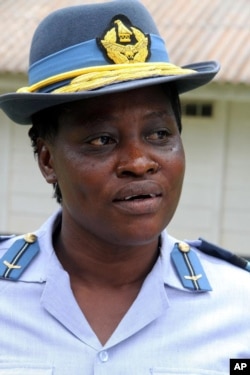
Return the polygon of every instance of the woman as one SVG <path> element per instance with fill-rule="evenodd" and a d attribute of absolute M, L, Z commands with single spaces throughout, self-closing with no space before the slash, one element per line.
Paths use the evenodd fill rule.
<path fill-rule="evenodd" d="M 223 261 L 202 253 L 193 246 L 207 251 L 210 247 L 200 241 L 194 244 L 181 243 L 167 234 L 166 229 L 173 216 L 180 198 L 185 166 L 185 159 L 182 145 L 179 94 L 209 82 L 219 69 L 216 62 L 201 63 L 185 68 L 177 67 L 169 63 L 167 52 L 150 15 L 138 1 L 114 2 L 68 8 L 55 12 L 43 21 L 35 33 L 31 49 L 30 86 L 0 98 L 0 106 L 13 120 L 22 124 L 33 123 L 29 132 L 40 169 L 47 183 L 52 184 L 61 209 L 32 236 L 8 239 L 1 244 L 2 263 L 0 284 L 2 300 L 0 309 L 1 325 L 0 373 L 9 374 L 15 368 L 18 374 L 170 374 L 228 374 L 229 358 L 247 358 L 249 354 L 249 326 L 246 309 L 249 287 L 249 274 Z M 229 288 L 233 288 L 234 304 L 228 294 Z"/>

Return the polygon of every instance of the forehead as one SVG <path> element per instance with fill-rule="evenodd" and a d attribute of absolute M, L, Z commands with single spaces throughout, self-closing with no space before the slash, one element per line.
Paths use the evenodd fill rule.
<path fill-rule="evenodd" d="M 159 108 L 164 108 L 170 112 L 172 111 L 170 96 L 172 95 L 170 89 L 159 86 L 152 86 L 124 92 L 121 92 L 83 100 L 70 103 L 64 106 L 61 114 L 60 119 L 74 117 L 78 114 L 86 114 L 84 115 L 102 113 L 114 113 L 118 111 L 139 109 L 152 110 Z"/>

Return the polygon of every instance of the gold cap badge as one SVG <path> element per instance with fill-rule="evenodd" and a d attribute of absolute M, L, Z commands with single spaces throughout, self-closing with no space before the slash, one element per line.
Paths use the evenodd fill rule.
<path fill-rule="evenodd" d="M 119 15 L 112 20 L 110 29 L 105 32 L 102 38 L 97 38 L 97 42 L 99 46 L 104 53 L 106 58 L 110 61 L 116 64 L 139 63 L 145 62 L 150 56 L 150 36 L 145 34 L 139 29 L 133 26 L 132 25 L 128 18 L 122 15 Z"/>

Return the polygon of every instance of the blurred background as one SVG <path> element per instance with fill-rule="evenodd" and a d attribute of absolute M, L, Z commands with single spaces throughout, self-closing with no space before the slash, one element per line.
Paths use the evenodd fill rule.
<path fill-rule="evenodd" d="M 186 152 L 186 160 L 187 164 L 183 192 L 177 212 L 167 231 L 179 239 L 194 239 L 201 237 L 216 243 L 241 255 L 250 257 L 250 58 L 250 0 L 141 0 L 153 15 L 162 36 L 165 40 L 172 63 L 183 66 L 190 63 L 217 59 L 221 64 L 221 70 L 216 79 L 208 85 L 181 96 L 183 112 L 183 141 Z M 0 110 L 0 234 L 11 233 L 19 234 L 32 231 L 38 228 L 50 214 L 59 208 L 52 196 L 52 189 L 43 179 L 38 169 L 27 134 L 29 126 L 14 125 Z M 101 1 L 65 0 L 0 0 L 0 93 L 13 92 L 18 88 L 27 85 L 28 54 L 33 33 L 39 22 L 52 10 L 71 5 L 100 2 Z"/>

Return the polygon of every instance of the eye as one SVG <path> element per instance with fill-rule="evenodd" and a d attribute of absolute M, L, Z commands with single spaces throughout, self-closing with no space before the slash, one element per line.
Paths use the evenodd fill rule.
<path fill-rule="evenodd" d="M 146 138 L 150 141 L 157 141 L 166 140 L 171 134 L 169 130 L 167 129 L 159 129 L 149 134 Z"/>
<path fill-rule="evenodd" d="M 94 146 L 103 146 L 115 143 L 115 140 L 111 137 L 107 135 L 103 135 L 99 136 L 90 140 L 88 143 Z"/>

